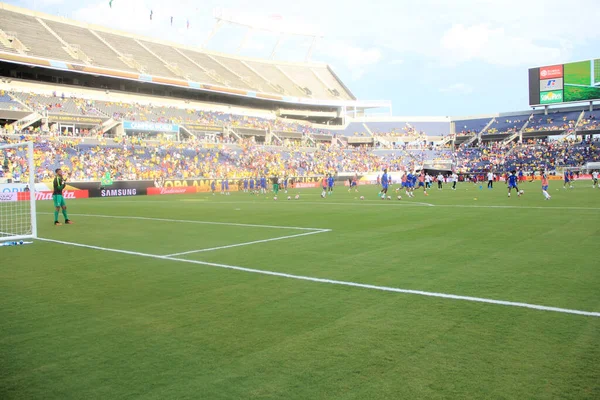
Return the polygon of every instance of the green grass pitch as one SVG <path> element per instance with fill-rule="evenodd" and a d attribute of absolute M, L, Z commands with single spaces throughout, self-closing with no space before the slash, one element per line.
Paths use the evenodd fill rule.
<path fill-rule="evenodd" d="M 600 87 L 590 87 L 591 79 L 590 61 L 584 61 L 580 62 L 570 63 L 564 65 L 564 102 L 592 100 L 600 99 Z M 582 86 L 569 86 L 571 85 L 584 85 Z"/>
<path fill-rule="evenodd" d="M 492 191 L 461 182 L 457 191 L 432 189 L 430 196 L 388 201 L 377 200 L 375 187 L 361 187 L 358 195 L 339 188 L 332 197 L 321 199 L 317 190 L 301 190 L 297 202 L 235 193 L 231 197 L 199 195 L 77 200 L 68 203 L 74 226 L 53 227 L 50 202 L 38 202 L 39 237 L 90 246 L 94 248 L 42 241 L 26 246 L 0 248 L 0 399 L 558 399 L 600 399 L 600 317 L 393 292 L 282 277 L 224 268 L 229 266 L 388 287 L 516 302 L 600 313 L 600 192 L 587 181 L 577 181 L 573 190 L 563 190 L 561 182 L 551 181 L 552 200 L 544 201 L 538 183 L 524 184 L 525 196 L 508 199 L 502 182 Z M 172 257 L 220 265 L 216 266 L 173 260 L 161 256 L 209 249 Z"/>

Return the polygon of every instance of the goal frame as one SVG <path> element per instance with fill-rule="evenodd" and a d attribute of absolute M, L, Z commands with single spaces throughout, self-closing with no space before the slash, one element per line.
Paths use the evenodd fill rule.
<path fill-rule="evenodd" d="M 37 239 L 36 198 L 35 173 L 33 152 L 34 146 L 33 142 L 29 141 L 15 144 L 0 144 L 0 151 L 8 149 L 18 149 L 23 148 L 26 144 L 27 150 L 27 160 L 29 180 L 25 183 L 29 186 L 29 206 L 30 210 L 31 234 L 21 235 L 6 236 L 0 238 L 1 241 L 6 241 L 26 239 Z"/>

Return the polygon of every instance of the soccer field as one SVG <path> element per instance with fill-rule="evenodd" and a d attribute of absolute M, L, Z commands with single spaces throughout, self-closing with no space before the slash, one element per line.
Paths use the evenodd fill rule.
<path fill-rule="evenodd" d="M 499 182 L 493 191 L 466 183 L 412 199 L 378 201 L 376 187 L 361 187 L 359 195 L 340 188 L 326 200 L 315 190 L 299 190 L 300 200 L 287 201 L 238 193 L 228 196 L 193 195 L 79 200 L 67 203 L 74 225 L 53 227 L 50 202 L 38 202 L 39 239 L 33 245 L 1 248 L 0 273 L 0 399 L 484 399 L 600 399 L 600 192 L 587 181 L 576 181 L 574 190 L 562 190 L 562 182 L 550 181 L 552 200 L 544 202 L 539 182 L 523 185 L 525 196 L 506 198 L 506 186 Z"/>

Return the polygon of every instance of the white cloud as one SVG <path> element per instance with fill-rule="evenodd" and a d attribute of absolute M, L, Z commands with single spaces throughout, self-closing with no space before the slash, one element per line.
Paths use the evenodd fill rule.
<path fill-rule="evenodd" d="M 389 64 L 392 65 L 400 65 L 404 64 L 404 60 L 402 59 L 396 59 L 389 61 L 388 65 Z"/>
<path fill-rule="evenodd" d="M 488 24 L 481 24 L 466 26 L 457 23 L 444 33 L 440 41 L 444 62 L 451 64 L 457 64 L 473 60 L 480 60 L 491 64 L 508 66 L 527 65 L 556 62 L 565 58 L 567 52 L 566 48 L 561 48 L 560 43 L 555 47 L 536 45 L 532 39 L 513 35 L 509 33 L 502 27 L 493 28 Z"/>
<path fill-rule="evenodd" d="M 381 50 L 373 47 L 369 48 L 354 46 L 342 41 L 328 41 L 320 48 L 320 52 L 324 55 L 326 54 L 329 58 L 349 71 L 351 75 L 351 80 L 358 80 L 366 73 L 368 69 L 380 62 L 382 58 Z"/>
<path fill-rule="evenodd" d="M 443 93 L 465 94 L 469 94 L 473 92 L 473 88 L 471 86 L 464 83 L 455 83 L 443 88 L 440 88 L 439 91 Z"/>

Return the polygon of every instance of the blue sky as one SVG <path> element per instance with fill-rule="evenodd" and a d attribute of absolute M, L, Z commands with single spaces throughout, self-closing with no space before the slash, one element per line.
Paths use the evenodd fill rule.
<path fill-rule="evenodd" d="M 117 29 L 200 47 L 214 25 L 214 13 L 218 10 L 240 21 L 249 21 L 269 29 L 314 33 L 321 35 L 312 57 L 313 61 L 328 63 L 360 100 L 392 100 L 394 115 L 425 115 L 456 116 L 528 109 L 527 67 L 600 57 L 600 31 L 596 28 L 600 17 L 599 0 L 459 0 L 430 0 L 408 1 L 401 0 L 341 1 L 304 0 L 300 2 L 273 0 L 257 0 L 250 2 L 243 0 L 113 0 L 113 7 L 109 9 L 109 0 L 22 0 L 5 2 L 15 5 Z M 226 53 L 235 53 L 246 31 L 234 26 L 223 26 L 206 48 Z M 240 54 L 266 58 L 277 40 L 277 35 L 266 32 L 257 32 L 249 38 Z M 310 44 L 309 38 L 289 37 L 283 41 L 276 59 L 302 61 Z M 153 22 L 148 18 L 151 9 L 154 14 Z M 174 19 L 174 27 L 170 26 L 171 15 Z M 185 28 L 189 18 L 190 29 Z"/>

